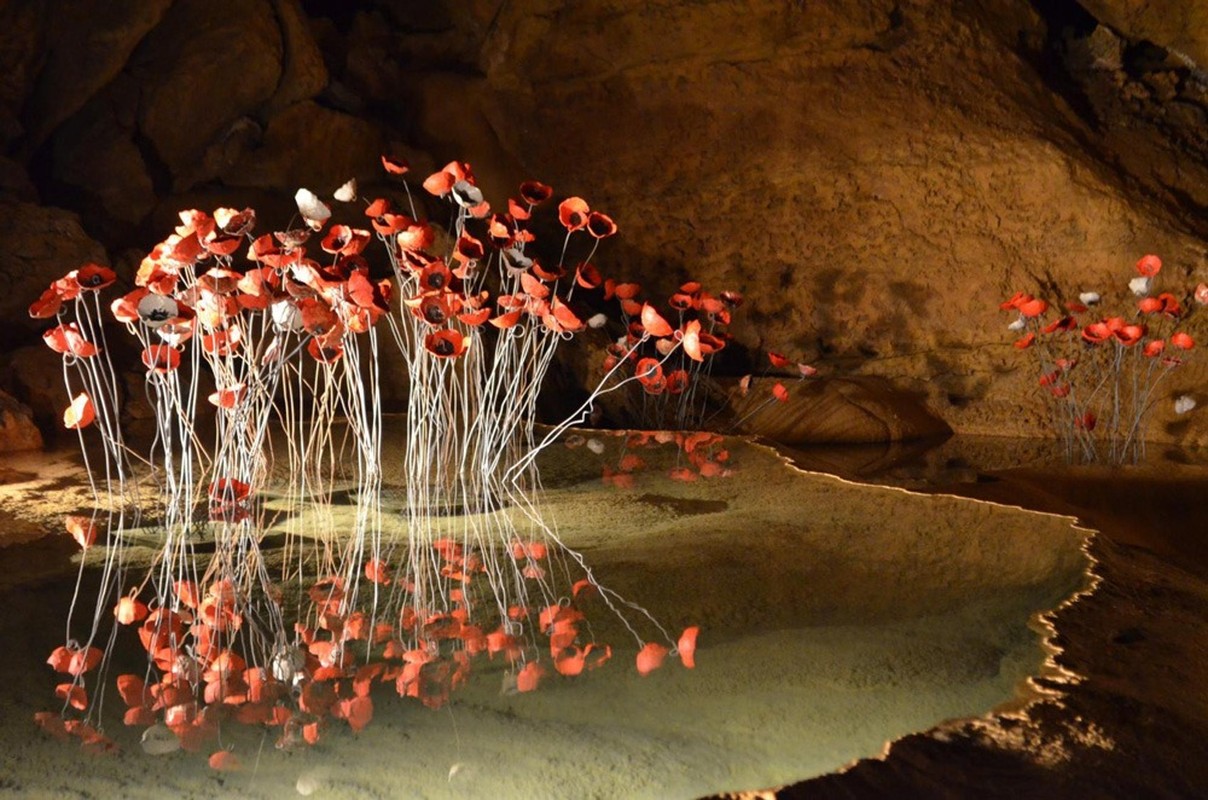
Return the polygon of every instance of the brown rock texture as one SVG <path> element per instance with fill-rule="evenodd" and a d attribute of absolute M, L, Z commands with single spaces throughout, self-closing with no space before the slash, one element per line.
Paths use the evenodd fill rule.
<path fill-rule="evenodd" d="M 30 410 L 5 392 L 0 392 L 0 452 L 5 453 L 11 452 L 42 449 L 43 439 L 38 428 L 34 423 Z"/>
<path fill-rule="evenodd" d="M 1047 434 L 1036 365 L 1014 349 L 997 302 L 1020 289 L 1057 303 L 1091 288 L 1127 305 L 1131 265 L 1147 251 L 1166 259 L 1160 290 L 1188 294 L 1208 273 L 1208 82 L 1204 9 L 1192 2 L 990 0 L 975 4 L 849 0 L 724 2 L 536 0 L 532 3 L 281 0 L 138 0 L 106 15 L 95 31 L 57 6 L 21 0 L 0 8 L 0 142 L 0 191 L 13 200 L 45 202 L 80 214 L 85 230 L 115 252 L 144 250 L 164 236 L 178 208 L 257 205 L 267 226 L 287 224 L 292 193 L 301 184 L 325 194 L 353 175 L 372 193 L 380 151 L 406 152 L 421 173 L 453 158 L 471 161 L 489 197 L 505 198 L 522 178 L 538 178 L 613 215 L 622 233 L 599 253 L 601 270 L 643 283 L 655 299 L 690 278 L 745 294 L 718 377 L 758 373 L 769 348 L 814 365 L 828 378 L 875 378 L 961 433 Z M 1192 362 L 1160 387 L 1146 436 L 1184 444 L 1208 444 L 1208 416 L 1174 416 L 1171 398 L 1200 391 L 1208 371 Z"/>
<path fill-rule="evenodd" d="M 158 158 L 173 172 L 183 171 L 230 123 L 264 105 L 276 92 L 281 79 L 284 48 L 273 5 L 269 0 L 184 0 L 173 5 L 162 21 L 133 54 L 128 69 L 142 87 L 138 128 L 151 144 Z"/>
<path fill-rule="evenodd" d="M 730 405 L 732 418 L 736 420 L 736 430 L 790 445 L 813 444 L 867 444 L 905 441 L 951 434 L 951 430 L 944 422 L 933 415 L 921 401 L 899 390 L 882 378 L 866 376 L 807 381 L 760 379 L 752 380 L 745 395 L 732 388 Z M 772 386 L 777 383 L 785 388 L 785 400 L 781 401 L 772 396 Z"/>
<path fill-rule="evenodd" d="M 105 250 L 85 233 L 76 214 L 60 209 L 43 207 L 28 203 L 0 204 L 0 240 L 4 245 L 0 250 L 0 316 L 6 323 L 0 335 L 0 344 L 10 348 L 49 326 L 42 321 L 29 319 L 27 311 L 29 306 L 47 287 L 51 282 L 82 263 L 90 261 L 104 262 Z"/>

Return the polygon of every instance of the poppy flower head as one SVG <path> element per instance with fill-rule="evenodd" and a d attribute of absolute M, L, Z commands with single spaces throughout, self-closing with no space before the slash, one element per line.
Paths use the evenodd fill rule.
<path fill-rule="evenodd" d="M 153 344 L 143 350 L 141 356 L 142 362 L 148 371 L 160 374 L 165 374 L 177 368 L 180 363 L 180 351 L 174 347 L 166 344 Z"/>
<path fill-rule="evenodd" d="M 1125 325 L 1117 330 L 1113 331 L 1113 335 L 1118 343 L 1126 347 L 1130 347 L 1136 344 L 1145 336 L 1146 330 L 1145 326 L 1141 325 Z"/>
<path fill-rule="evenodd" d="M 590 235 L 597 239 L 601 239 L 609 237 L 613 235 L 617 232 L 617 227 L 614 221 L 608 216 L 600 212 L 592 211 L 588 216 L 586 224 L 587 229 Z"/>
<path fill-rule="evenodd" d="M 406 174 L 409 170 L 409 162 L 404 158 L 382 154 L 381 161 L 383 167 L 388 174 L 399 175 Z"/>
<path fill-rule="evenodd" d="M 1031 298 L 1020 303 L 1018 309 L 1021 315 L 1026 318 L 1036 318 L 1043 314 L 1048 308 L 1048 303 L 1042 299 L 1036 298 Z"/>
<path fill-rule="evenodd" d="M 577 231 L 587 226 L 590 212 L 590 208 L 584 199 L 576 196 L 568 198 L 559 205 L 558 210 L 560 223 L 570 232 Z"/>
<path fill-rule="evenodd" d="M 95 408 L 89 395 L 85 392 L 81 392 L 72 401 L 63 414 L 63 421 L 66 428 L 79 430 L 87 427 L 95 421 Z"/>
<path fill-rule="evenodd" d="M 116 279 L 116 274 L 112 269 L 92 263 L 88 263 L 80 267 L 75 273 L 75 278 L 81 289 L 97 291 L 111 285 Z"/>
<path fill-rule="evenodd" d="M 1156 255 L 1148 254 L 1141 257 L 1136 263 L 1135 268 L 1139 275 L 1146 278 L 1152 278 L 1158 274 L 1162 266 L 1162 260 Z"/>
<path fill-rule="evenodd" d="M 43 292 L 36 301 L 30 305 L 28 313 L 31 318 L 38 319 L 44 319 L 56 316 L 61 311 L 63 299 L 53 285 Z"/>
<path fill-rule="evenodd" d="M 538 205 L 549 199 L 552 195 L 552 188 L 546 184 L 533 180 L 522 182 L 519 188 L 519 192 L 522 199 L 529 204 L 533 206 Z"/>
<path fill-rule="evenodd" d="M 1170 336 L 1170 344 L 1174 347 L 1184 350 L 1191 350 L 1195 345 L 1194 339 L 1185 332 L 1177 332 Z"/>
<path fill-rule="evenodd" d="M 654 337 L 662 337 L 669 336 L 674 332 L 669 323 L 662 317 L 654 307 L 648 304 L 643 304 L 640 311 L 641 323 L 647 334 Z"/>
<path fill-rule="evenodd" d="M 424 346 L 427 351 L 440 358 L 455 358 L 461 356 L 467 351 L 469 342 L 461 333 L 450 329 L 444 329 L 428 334 L 424 340 Z"/>

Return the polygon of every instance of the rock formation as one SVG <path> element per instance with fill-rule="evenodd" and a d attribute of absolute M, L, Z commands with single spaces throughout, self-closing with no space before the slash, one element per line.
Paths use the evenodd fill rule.
<path fill-rule="evenodd" d="M 758 0 L 752 3 L 535 0 L 530 3 L 295 0 L 138 0 L 84 13 L 74 3 L 14 0 L 0 8 L 0 279 L 5 285 L 5 349 L 37 341 L 22 308 L 43 284 L 84 260 L 109 258 L 129 274 L 131 256 L 163 237 L 174 210 L 195 204 L 254 205 L 285 216 L 297 185 L 329 191 L 352 175 L 373 186 L 380 151 L 406 152 L 422 171 L 452 158 L 470 160 L 490 196 L 506 196 L 522 178 L 539 177 L 564 195 L 582 194 L 617 219 L 622 235 L 601 256 L 601 267 L 664 296 L 687 277 L 745 293 L 725 367 L 732 376 L 763 371 L 766 348 L 815 364 L 825 379 L 876 379 L 960 432 L 1035 435 L 1044 418 L 1031 362 L 1014 351 L 997 302 L 1019 289 L 1063 300 L 1089 288 L 1123 297 L 1133 261 L 1150 251 L 1166 259 L 1163 288 L 1178 291 L 1208 278 L 1208 16 L 1194 0 L 932 3 L 925 0 Z M 1199 390 L 1208 371 L 1192 363 L 1162 387 L 1149 437 L 1186 444 L 1208 444 L 1208 417 L 1175 418 L 1170 398 Z"/>

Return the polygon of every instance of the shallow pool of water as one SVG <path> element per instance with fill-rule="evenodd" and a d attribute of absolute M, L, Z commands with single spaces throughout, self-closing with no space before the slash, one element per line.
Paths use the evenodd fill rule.
<path fill-rule="evenodd" d="M 601 583 L 641 605 L 671 630 L 701 625 L 695 670 L 671 663 L 643 678 L 632 667 L 638 644 L 600 608 L 593 620 L 596 635 L 613 644 L 614 658 L 598 670 L 573 678 L 552 677 L 533 693 L 507 692 L 503 666 L 487 664 L 443 709 L 431 710 L 382 686 L 374 690 L 374 719 L 359 735 L 334 725 L 315 747 L 277 750 L 275 732 L 239 725 L 223 726 L 216 747 L 230 748 L 244 765 L 238 772 L 216 773 L 206 765 L 209 751 L 149 756 L 138 745 L 141 729 L 122 727 L 120 701 L 112 696 L 101 718 L 121 752 L 96 757 L 42 734 L 33 723 L 34 712 L 57 708 L 47 656 L 61 641 L 75 576 L 70 545 L 57 538 L 0 549 L 6 577 L 0 628 L 7 654 L 0 666 L 0 792 L 25 797 L 299 797 L 684 797 L 780 785 L 839 768 L 859 757 L 877 755 L 892 738 L 1016 702 L 1026 693 L 1026 679 L 1046 669 L 1039 615 L 1087 586 L 1084 534 L 1066 519 L 945 496 L 924 496 L 798 471 L 765 448 L 730 440 L 726 474 L 685 483 L 669 474 L 684 458 L 675 447 L 647 443 L 632 481 L 601 481 L 601 473 L 620 463 L 624 439 L 588 433 L 603 449 L 553 447 L 543 459 L 544 512 L 565 544 L 581 553 Z M 129 630 L 118 631 L 114 670 L 140 669 L 142 652 Z M 5 490 L 34 497 L 40 490 L 37 478 L 10 482 Z"/>

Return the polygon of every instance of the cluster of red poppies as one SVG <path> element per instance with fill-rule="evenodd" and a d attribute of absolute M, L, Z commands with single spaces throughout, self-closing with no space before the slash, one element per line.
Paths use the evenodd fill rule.
<path fill-rule="evenodd" d="M 1163 264 L 1157 255 L 1144 255 L 1135 265 L 1136 276 L 1129 283 L 1130 294 L 1135 298 L 1135 310 L 1127 316 L 1120 314 L 1086 318 L 1094 307 L 1102 302 L 1098 292 L 1082 292 L 1077 299 L 1062 303 L 1058 315 L 1046 320 L 1052 306 L 1045 300 L 1020 291 L 999 306 L 1003 310 L 1017 314 L 1009 329 L 1024 333 L 1012 344 L 1016 349 L 1034 351 L 1042 363 L 1039 384 L 1051 397 L 1073 404 L 1065 418 L 1080 435 L 1089 435 L 1106 417 L 1103 406 L 1109 403 L 1117 410 L 1127 394 L 1128 414 L 1113 413 L 1115 426 L 1107 435 L 1137 438 L 1141 417 L 1149 410 L 1153 385 L 1163 372 L 1180 365 L 1197 342 L 1184 328 L 1191 323 L 1192 313 L 1188 305 L 1172 292 L 1150 293 Z M 1189 296 L 1197 306 L 1208 304 L 1208 284 L 1200 284 Z M 1079 375 L 1086 377 L 1080 386 Z"/>

